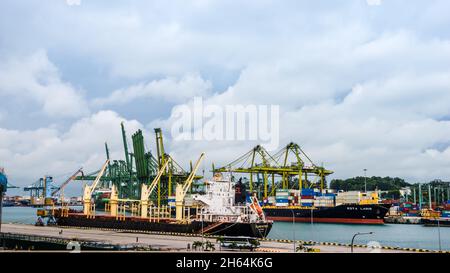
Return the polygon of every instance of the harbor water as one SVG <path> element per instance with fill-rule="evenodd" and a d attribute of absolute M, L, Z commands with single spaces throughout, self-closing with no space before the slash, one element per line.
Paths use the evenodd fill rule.
<path fill-rule="evenodd" d="M 373 232 L 373 235 L 363 235 L 355 237 L 355 244 L 366 244 L 370 242 L 376 242 L 383 246 L 387 246 L 411 248 L 418 248 L 438 250 L 440 244 L 442 250 L 450 250 L 450 227 L 427 227 L 420 225 L 390 224 L 380 225 L 355 225 L 341 224 L 303 223 L 275 222 L 271 231 L 268 237 L 274 239 L 292 239 L 308 241 L 329 242 L 333 242 L 349 244 L 354 234 L 359 233 Z M 13 223 L 34 224 L 36 220 L 36 209 L 28 207 L 4 207 L 2 223 Z"/>

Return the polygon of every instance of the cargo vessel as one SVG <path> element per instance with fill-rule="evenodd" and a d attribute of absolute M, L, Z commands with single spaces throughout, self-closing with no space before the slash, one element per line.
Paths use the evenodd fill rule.
<path fill-rule="evenodd" d="M 372 205 L 346 204 L 344 205 L 340 205 L 333 207 L 313 207 L 309 208 L 303 207 L 263 207 L 263 209 L 266 214 L 267 219 L 276 221 L 297 222 L 329 223 L 360 224 L 384 224 L 384 217 L 390 209 L 385 205 Z"/>
<path fill-rule="evenodd" d="M 369 224 L 384 224 L 384 218 L 392 205 L 379 203 L 378 192 L 365 193 L 359 192 L 342 192 L 334 193 L 328 190 L 322 191 L 310 189 L 303 189 L 302 191 L 296 190 L 278 190 L 275 197 L 270 200 L 266 198 L 263 210 L 266 215 L 267 219 L 275 221 L 319 223 Z"/>
<path fill-rule="evenodd" d="M 172 211 L 170 207 L 163 207 L 157 217 L 154 213 L 149 217 L 145 217 L 125 215 L 87 215 L 81 211 L 59 209 L 52 212 L 57 225 L 64 226 L 70 226 L 128 230 L 150 232 L 169 232 L 203 234 L 218 236 L 244 236 L 258 238 L 263 238 L 268 235 L 272 227 L 273 222 L 265 217 L 264 213 L 255 196 L 250 204 L 241 206 L 235 204 L 235 191 L 234 186 L 230 179 L 223 180 L 221 177 L 216 177 L 210 181 L 205 181 L 205 194 L 193 194 L 191 198 L 201 204 L 196 214 L 185 217 L 181 220 L 172 217 Z M 190 208 L 184 208 L 185 211 L 190 211 Z"/>
<path fill-rule="evenodd" d="M 447 218 L 436 218 L 432 219 L 428 218 L 422 218 L 422 219 L 421 223 L 425 226 L 436 227 L 450 227 L 450 218 L 446 217 Z"/>

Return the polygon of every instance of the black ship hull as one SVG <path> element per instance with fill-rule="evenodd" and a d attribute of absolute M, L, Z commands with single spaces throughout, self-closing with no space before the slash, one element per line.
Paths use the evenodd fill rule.
<path fill-rule="evenodd" d="M 62 217 L 55 214 L 56 224 L 62 226 L 72 226 L 123 230 L 144 231 L 178 233 L 202 234 L 202 232 L 207 235 L 222 236 L 244 236 L 258 238 L 265 238 L 270 232 L 273 223 L 269 221 L 257 223 L 216 222 L 204 222 L 195 220 L 188 223 L 177 223 L 172 220 L 162 219 L 158 222 L 151 222 L 147 219 L 127 216 L 124 220 L 119 220 L 115 217 L 103 215 L 96 216 L 94 219 L 88 218 L 84 215 L 79 213 L 69 213 L 69 217 Z"/>
<path fill-rule="evenodd" d="M 267 219 L 276 221 L 293 222 L 291 221 L 300 222 L 327 223 L 361 224 L 384 224 L 384 216 L 388 213 L 390 206 L 382 204 L 378 205 L 352 205 L 341 205 L 333 207 L 308 208 L 290 207 L 263 207 Z"/>
<path fill-rule="evenodd" d="M 437 227 L 450 227 L 450 219 L 447 218 L 443 219 L 432 219 L 422 218 L 421 222 L 424 226 Z"/>

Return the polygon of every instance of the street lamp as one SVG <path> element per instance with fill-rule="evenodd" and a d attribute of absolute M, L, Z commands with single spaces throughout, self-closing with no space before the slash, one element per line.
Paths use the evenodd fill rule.
<path fill-rule="evenodd" d="M 355 234 L 352 239 L 351 244 L 351 253 L 353 253 L 353 249 L 354 241 L 355 237 L 361 235 L 369 235 L 374 234 L 374 232 L 360 233 L 359 232 Z"/>
<path fill-rule="evenodd" d="M 366 176 L 367 169 L 366 168 L 362 170 L 364 170 L 364 176 L 365 188 L 365 192 L 367 192 L 367 174 Z"/>
<path fill-rule="evenodd" d="M 440 226 L 440 220 L 438 217 L 437 219 L 438 235 L 439 247 L 439 251 L 442 251 L 441 242 Z"/>
<path fill-rule="evenodd" d="M 295 254 L 296 251 L 295 236 L 295 214 L 293 210 L 294 209 L 290 209 L 292 213 L 292 223 L 293 239 L 293 248 Z"/>

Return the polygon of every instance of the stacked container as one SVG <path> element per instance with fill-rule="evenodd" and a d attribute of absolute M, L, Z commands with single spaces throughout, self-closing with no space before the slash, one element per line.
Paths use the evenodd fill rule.
<path fill-rule="evenodd" d="M 299 203 L 300 197 L 300 191 L 298 190 L 289 190 L 289 205 L 292 206 L 298 206 L 300 202 Z"/>
<path fill-rule="evenodd" d="M 328 195 L 325 195 L 321 196 L 317 196 L 314 201 L 314 206 L 317 207 L 333 207 L 334 205 L 334 195 L 332 196 Z"/>
<path fill-rule="evenodd" d="M 441 216 L 441 217 L 446 218 L 450 218 L 450 211 L 444 210 L 446 211 L 442 211 Z"/>
<path fill-rule="evenodd" d="M 338 192 L 337 196 L 336 197 L 336 203 L 337 205 L 342 204 L 359 204 L 361 200 L 361 193 L 358 191 L 350 191 L 348 192 Z"/>
<path fill-rule="evenodd" d="M 276 202 L 276 206 L 280 207 L 284 207 L 289 205 L 289 191 L 287 190 L 280 189 L 276 191 L 276 196 L 275 198 Z"/>
<path fill-rule="evenodd" d="M 315 193 L 313 189 L 302 189 L 301 192 L 301 200 L 300 202 L 301 206 L 308 207 L 312 207 L 314 203 L 314 197 Z"/>

